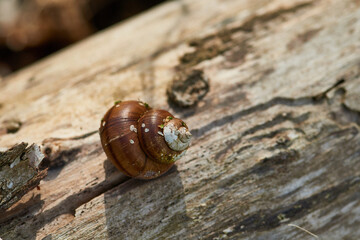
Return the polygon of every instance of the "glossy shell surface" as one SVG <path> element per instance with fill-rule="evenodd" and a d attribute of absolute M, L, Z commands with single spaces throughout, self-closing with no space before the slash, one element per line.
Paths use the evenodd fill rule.
<path fill-rule="evenodd" d="M 169 148 L 165 140 L 163 133 L 163 125 L 166 120 L 175 118 L 169 112 L 162 110 L 153 110 L 148 105 L 138 101 L 126 101 L 117 103 L 108 110 L 101 122 L 99 132 L 102 146 L 109 160 L 121 171 L 128 176 L 143 179 L 149 179 L 158 177 L 170 169 L 176 160 L 185 153 L 183 151 L 175 151 Z"/>

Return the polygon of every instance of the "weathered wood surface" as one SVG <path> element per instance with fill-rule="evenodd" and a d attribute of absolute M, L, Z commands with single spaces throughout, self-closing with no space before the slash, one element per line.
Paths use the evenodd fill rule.
<path fill-rule="evenodd" d="M 21 199 L 24 195 L 32 189 L 38 186 L 41 180 L 45 178 L 47 174 L 47 169 L 39 169 L 39 166 L 44 158 L 44 154 L 41 152 L 41 148 L 35 144 L 28 147 L 26 143 L 20 143 L 5 151 L 0 151 L 0 211 L 5 210 Z"/>
<path fill-rule="evenodd" d="M 0 120 L 16 119 L 22 122 L 19 132 L 1 135 L 0 146 L 8 146 L 21 141 L 43 143 L 49 165 L 49 175 L 40 183 L 40 190 L 34 189 L 0 217 L 0 237 L 4 239 L 269 239 L 311 239 L 315 237 L 293 225 L 302 227 L 322 239 L 360 239 L 360 131 L 360 2 L 356 0 L 329 0 L 297 1 L 276 0 L 218 1 L 200 0 L 196 1 L 172 1 L 88 39 L 1 81 L 0 98 Z M 194 141 L 186 156 L 165 176 L 151 181 L 129 179 L 118 172 L 107 160 L 101 148 L 97 131 L 101 117 L 114 100 L 139 98 L 159 108 L 168 109 L 184 119 L 192 130 Z M 201 69 L 210 80 L 210 91 L 196 108 L 178 109 L 167 104 L 166 87 L 176 73 L 175 69 Z"/>

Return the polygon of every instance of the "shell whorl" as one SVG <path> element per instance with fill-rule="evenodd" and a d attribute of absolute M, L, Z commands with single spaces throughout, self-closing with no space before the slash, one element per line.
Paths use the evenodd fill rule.
<path fill-rule="evenodd" d="M 165 140 L 168 145 L 172 150 L 177 151 L 182 151 L 188 148 L 190 144 L 191 140 L 191 136 L 192 136 L 190 132 L 180 119 L 173 119 L 166 123 L 165 124 L 163 130 Z"/>

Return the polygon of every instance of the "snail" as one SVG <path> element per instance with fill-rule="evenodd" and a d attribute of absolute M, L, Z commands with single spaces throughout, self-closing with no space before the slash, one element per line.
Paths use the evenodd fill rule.
<path fill-rule="evenodd" d="M 122 172 L 128 176 L 141 179 L 150 179 L 155 178 L 163 174 L 171 168 L 175 161 L 184 155 L 190 144 L 191 138 L 191 134 L 185 122 L 175 117 L 167 111 L 163 110 L 152 109 L 148 104 L 140 101 L 118 101 L 108 110 L 101 121 L 99 132 L 102 146 L 109 160 Z"/>

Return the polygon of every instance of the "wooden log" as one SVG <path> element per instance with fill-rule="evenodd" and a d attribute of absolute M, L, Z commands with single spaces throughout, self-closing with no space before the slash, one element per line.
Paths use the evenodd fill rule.
<path fill-rule="evenodd" d="M 0 237 L 4 239 L 309 239 L 358 239 L 360 235 L 359 225 L 360 213 L 360 133 L 359 89 L 360 79 L 359 39 L 360 35 L 360 2 L 355 0 L 312 1 L 258 0 L 236 1 L 171 1 L 107 30 L 2 80 L 0 84 L 0 122 L 17 118 L 21 125 L 17 132 L 1 135 L 0 146 L 8 146 L 21 141 L 43 143 L 49 168 L 48 175 L 40 184 L 40 190 L 33 190 L 0 216 Z M 158 108 L 164 108 L 184 119 L 192 130 L 194 138 L 191 148 L 168 174 L 152 181 L 130 179 L 121 174 L 110 164 L 102 150 L 97 132 L 102 114 L 118 99 L 126 100 L 139 98 Z M 179 71 L 201 70 L 209 82 L 209 92 L 194 108 L 180 108 L 168 103 L 166 92 L 169 83 L 176 78 Z"/>

